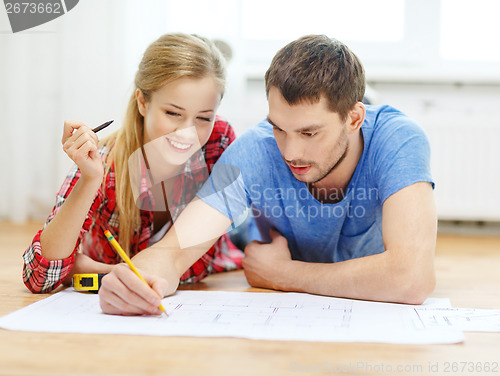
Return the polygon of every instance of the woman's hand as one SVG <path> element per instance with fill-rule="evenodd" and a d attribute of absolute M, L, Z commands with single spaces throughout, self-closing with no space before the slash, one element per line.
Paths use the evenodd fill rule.
<path fill-rule="evenodd" d="M 91 129 L 81 122 L 67 120 L 64 124 L 63 136 L 62 137 L 63 150 L 77 165 L 80 169 L 82 178 L 92 180 L 101 181 L 104 174 L 103 164 L 98 149 L 98 139 L 96 134 Z"/>
<path fill-rule="evenodd" d="M 104 168 L 98 149 L 98 140 L 96 134 L 89 128 L 82 123 L 73 121 L 65 121 L 62 139 L 63 149 L 67 154 L 77 165 L 80 169 L 81 175 L 55 216 L 46 226 L 40 236 L 40 242 L 42 250 L 42 256 L 50 260 L 59 260 L 69 257 L 73 252 L 81 230 L 90 209 L 103 180 Z"/>
<path fill-rule="evenodd" d="M 141 276 L 147 281 L 147 285 L 125 264 L 119 264 L 115 266 L 111 272 L 102 278 L 101 285 L 99 292 L 100 306 L 104 313 L 119 315 L 159 315 L 163 313 L 159 308 L 162 298 L 175 292 L 178 285 L 178 281 L 167 281 L 166 279 L 140 271 Z"/>

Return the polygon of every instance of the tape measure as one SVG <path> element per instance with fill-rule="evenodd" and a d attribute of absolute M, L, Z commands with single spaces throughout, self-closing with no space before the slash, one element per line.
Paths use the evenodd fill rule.
<path fill-rule="evenodd" d="M 102 277 L 107 274 L 103 273 L 89 273 L 85 274 L 74 274 L 73 277 L 73 283 L 72 283 L 74 290 L 79 291 L 83 291 L 87 292 L 98 293 L 101 283 Z"/>

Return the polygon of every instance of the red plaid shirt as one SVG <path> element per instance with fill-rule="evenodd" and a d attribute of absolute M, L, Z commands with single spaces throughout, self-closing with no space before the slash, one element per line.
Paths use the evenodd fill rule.
<path fill-rule="evenodd" d="M 71 271 L 75 261 L 75 254 L 79 249 L 94 260 L 109 264 L 116 264 L 122 261 L 104 236 L 103 229 L 109 229 L 119 239 L 119 217 L 115 196 L 115 176 L 114 167 L 112 164 L 106 177 L 104 186 L 99 189 L 85 220 L 75 247 L 71 255 L 65 259 L 49 261 L 41 255 L 40 235 L 43 228 L 36 234 L 30 246 L 23 255 L 24 260 L 23 277 L 24 282 L 31 291 L 37 293 L 47 293 L 59 286 Z M 236 137 L 230 125 L 220 117 L 216 117 L 213 131 L 207 143 L 199 153 L 199 157 L 187 163 L 182 174 L 178 175 L 175 179 L 173 199 L 169 206 L 173 221 L 177 218 L 181 211 L 194 196 L 208 176 L 211 169 L 222 153 Z M 233 245 L 226 233 L 212 247 L 181 276 L 181 283 L 197 282 L 211 273 L 233 270 L 241 268 L 242 251 Z M 140 210 L 141 228 L 133 234 L 130 246 L 130 257 L 146 248 L 153 233 L 153 211 Z M 69 173 L 56 197 L 56 203 L 45 224 L 44 228 L 56 215 L 80 177 L 80 169 L 75 165 Z M 142 208 L 154 206 L 152 195 L 143 186 L 139 198 Z M 104 159 L 106 151 L 103 147 L 101 153 Z"/>

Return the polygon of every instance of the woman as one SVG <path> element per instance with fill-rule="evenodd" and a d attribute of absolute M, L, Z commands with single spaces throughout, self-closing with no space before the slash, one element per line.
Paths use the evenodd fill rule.
<path fill-rule="evenodd" d="M 167 34 L 152 43 L 145 52 L 135 78 L 135 90 L 129 102 L 124 123 L 120 129 L 99 143 L 96 134 L 81 122 L 65 121 L 62 141 L 64 151 L 76 164 L 67 177 L 57 195 L 57 201 L 43 229 L 36 234 L 31 245 L 24 254 L 23 280 L 32 292 L 45 293 L 54 289 L 62 283 L 69 284 L 74 273 L 108 273 L 120 260 L 102 233 L 108 228 L 131 257 L 161 239 L 185 205 L 193 198 L 197 190 L 206 179 L 211 168 L 223 151 L 235 138 L 234 132 L 228 123 L 215 114 L 224 92 L 224 60 L 217 48 L 209 41 L 198 36 L 182 34 Z M 198 281 L 210 273 L 241 268 L 242 253 L 231 242 L 225 233 L 215 245 L 183 274 L 181 283 Z"/>

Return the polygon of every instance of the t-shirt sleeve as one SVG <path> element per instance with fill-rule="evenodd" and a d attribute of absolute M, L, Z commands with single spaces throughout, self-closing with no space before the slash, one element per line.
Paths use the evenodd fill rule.
<path fill-rule="evenodd" d="M 255 132 L 252 130 L 246 132 L 235 140 L 224 152 L 213 168 L 208 179 L 200 190 L 197 195 L 200 199 L 220 212 L 230 219 L 233 223 L 232 228 L 236 227 L 245 220 L 248 214 L 251 203 L 249 188 L 250 184 L 257 184 L 262 176 L 267 173 L 264 169 L 260 170 L 254 166 L 262 165 L 263 152 L 256 138 Z"/>
<path fill-rule="evenodd" d="M 237 227 L 246 217 L 248 213 L 249 203 L 247 191 L 242 174 L 242 171 L 237 152 L 238 140 L 231 144 L 213 167 L 209 177 L 200 190 L 197 195 L 203 201 L 220 212 L 231 220 L 233 224 L 232 228 Z"/>
<path fill-rule="evenodd" d="M 424 131 L 419 125 L 408 118 L 402 116 L 393 118 L 384 125 L 378 135 L 373 137 L 371 148 L 376 151 L 373 158 L 374 163 L 373 176 L 375 180 L 375 184 L 378 188 L 379 198 L 382 203 L 390 196 L 403 188 L 418 182 L 429 182 L 434 189 L 434 183 L 431 175 L 430 164 L 430 147 L 428 139 Z"/>

